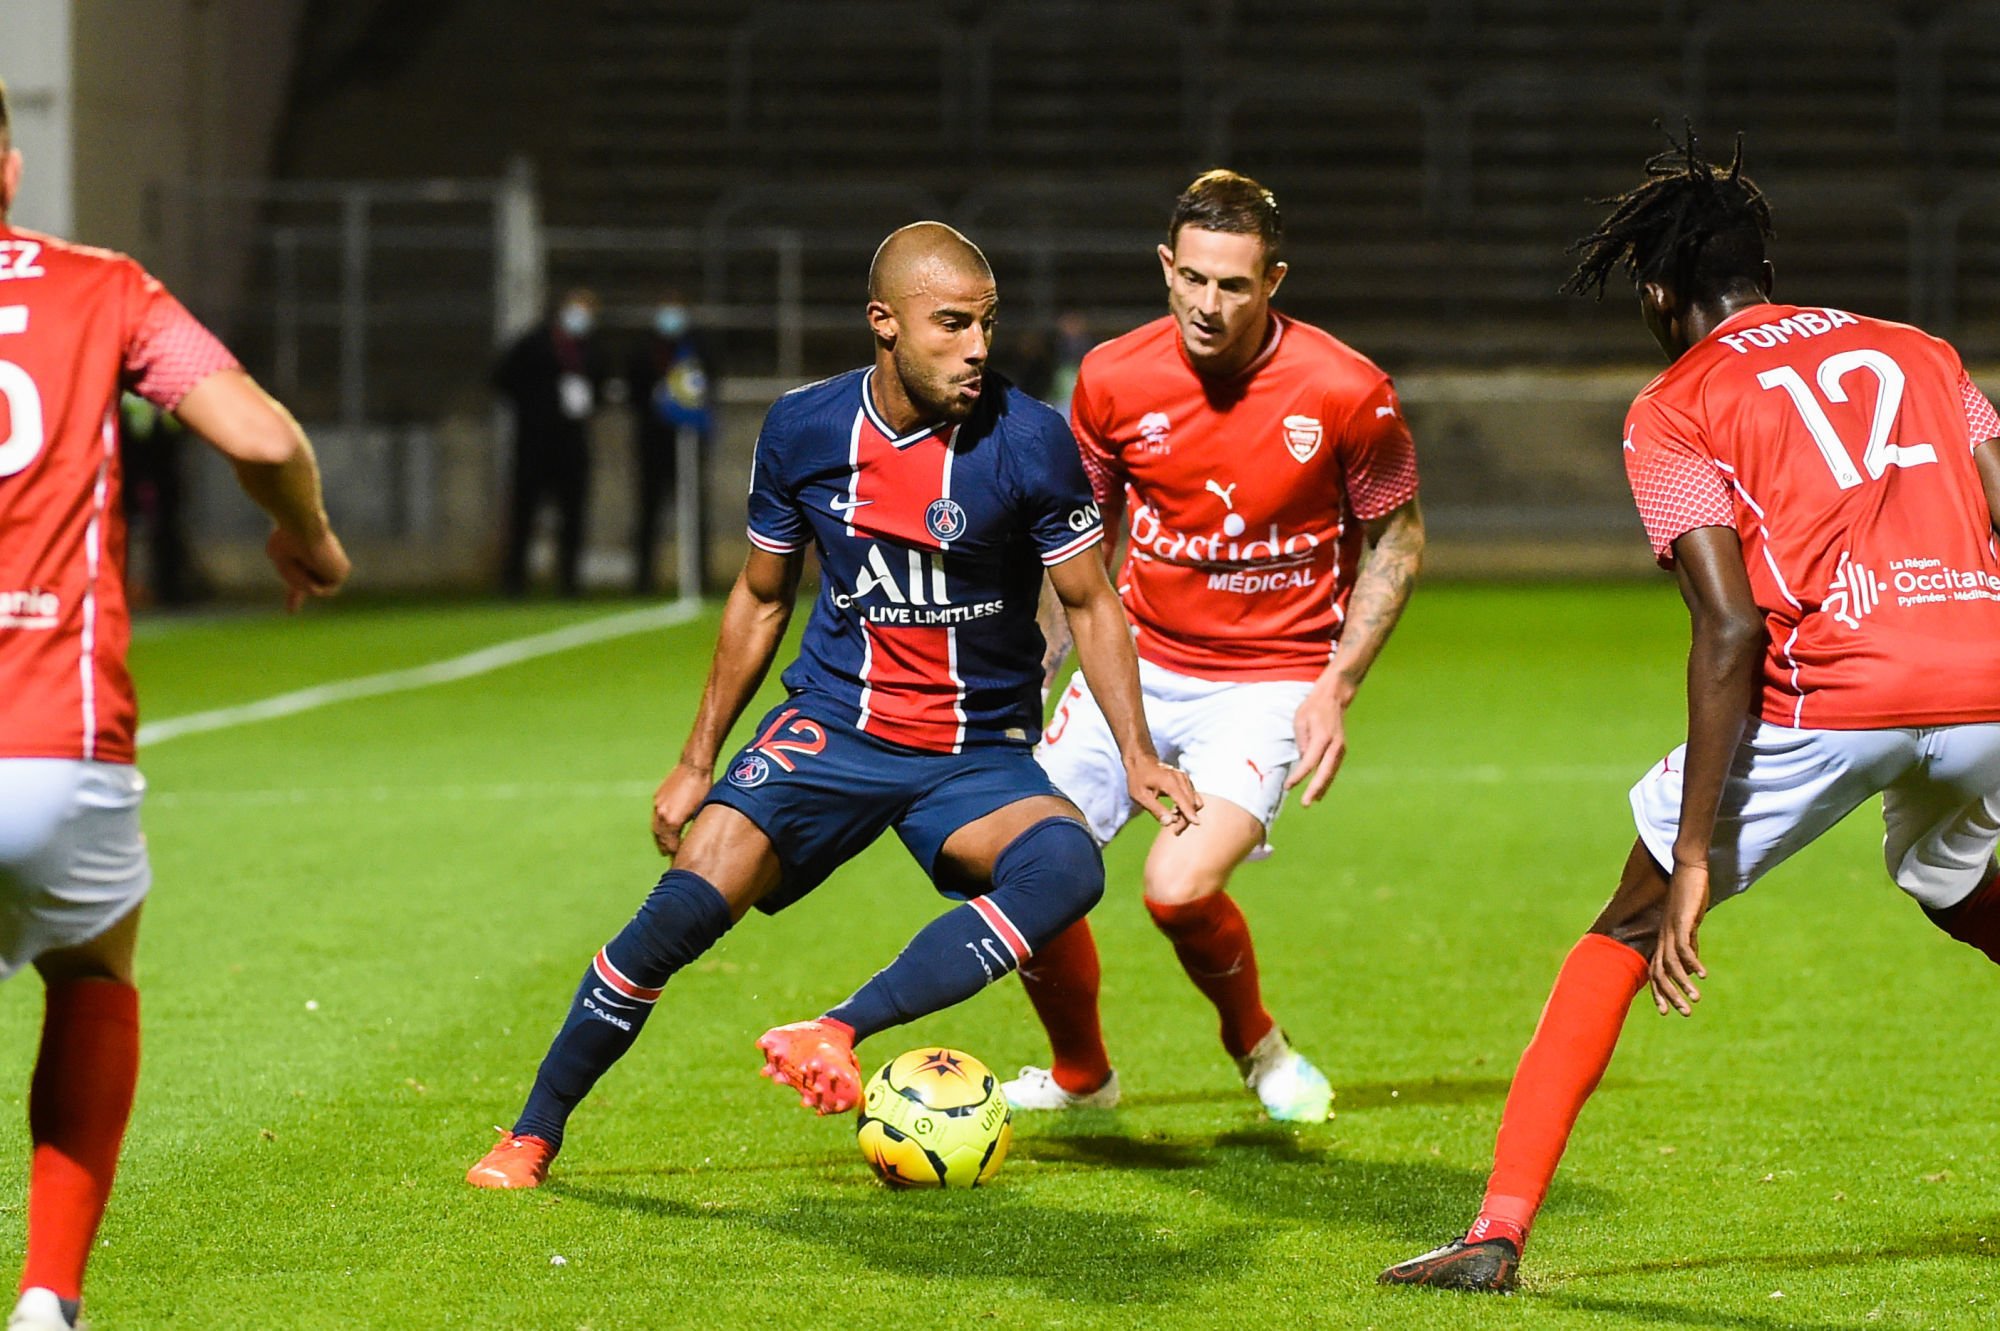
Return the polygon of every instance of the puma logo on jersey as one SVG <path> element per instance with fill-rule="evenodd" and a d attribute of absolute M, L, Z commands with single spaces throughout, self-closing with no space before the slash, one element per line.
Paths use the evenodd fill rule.
<path fill-rule="evenodd" d="M 1233 493 L 1240 483 L 1232 483 L 1226 487 L 1219 485 L 1213 478 L 1205 480 L 1205 489 L 1221 499 L 1226 509 L 1233 511 Z"/>
<path fill-rule="evenodd" d="M 1377 406 L 1374 410 L 1374 414 L 1377 419 L 1385 417 L 1393 417 L 1397 415 L 1396 408 L 1392 405 L 1386 405 L 1382 406 Z"/>

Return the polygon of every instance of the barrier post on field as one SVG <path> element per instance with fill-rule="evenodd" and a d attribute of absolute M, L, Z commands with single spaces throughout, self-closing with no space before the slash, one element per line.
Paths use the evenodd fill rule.
<path fill-rule="evenodd" d="M 705 553 L 703 546 L 705 482 L 700 431 L 685 423 L 676 430 L 675 528 L 677 577 L 681 601 L 698 601 L 704 593 Z"/>

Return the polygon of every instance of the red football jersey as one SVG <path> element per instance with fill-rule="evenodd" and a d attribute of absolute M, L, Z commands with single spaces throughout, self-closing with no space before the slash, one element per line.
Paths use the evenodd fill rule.
<path fill-rule="evenodd" d="M 123 581 L 125 557 L 115 414 L 121 388 L 129 388 L 169 411 L 204 376 L 237 361 L 131 258 L 0 225 L 0 756 L 133 761 L 136 702 L 124 658 L 131 634 Z"/>
<path fill-rule="evenodd" d="M 1624 463 L 1655 554 L 1670 567 L 1672 541 L 1698 526 L 1732 526 L 1741 537 L 1749 578 L 1769 628 L 1760 714 L 1776 725 L 1856 730 L 2000 720 L 2000 556 L 1971 450 L 2000 432 L 2000 418 L 1967 376 L 1953 347 L 1915 328 L 1831 309 L 1762 304 L 1734 315 L 1642 390 L 1627 417 Z"/>
<path fill-rule="evenodd" d="M 1072 422 L 1097 499 L 1127 505 L 1129 545 L 1118 582 L 1143 658 L 1179 672 L 1207 679 L 1314 679 L 1326 668 L 1339 634 L 1362 551 L 1362 521 L 1386 514 L 1413 498 L 1417 489 L 1416 452 L 1389 379 L 1374 363 L 1318 328 L 1275 314 L 1266 344 L 1249 367 L 1228 382 L 1205 379 L 1188 362 L 1175 319 L 1166 316 L 1091 350 L 1082 363 L 1072 400 Z"/>

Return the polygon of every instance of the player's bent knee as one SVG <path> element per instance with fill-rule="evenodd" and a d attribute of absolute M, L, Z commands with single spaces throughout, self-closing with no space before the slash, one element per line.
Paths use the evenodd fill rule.
<path fill-rule="evenodd" d="M 1034 824 L 1010 842 L 995 861 L 992 896 L 1035 951 L 1090 912 L 1102 898 L 1105 880 L 1101 851 L 1088 829 L 1071 817 L 1050 817 Z"/>
<path fill-rule="evenodd" d="M 677 971 L 694 960 L 723 936 L 734 922 L 734 913 L 720 891 L 695 873 L 676 868 L 663 876 L 629 923 L 599 952 L 619 976 L 640 987 L 657 991 Z"/>
<path fill-rule="evenodd" d="M 1224 890 L 1227 883 L 1227 875 L 1190 874 L 1183 872 L 1147 873 L 1144 882 L 1144 899 L 1149 909 L 1155 906 L 1171 907 L 1185 905 L 1211 897 Z"/>
<path fill-rule="evenodd" d="M 779 884 L 784 871 L 768 836 L 747 815 L 722 803 L 704 806 L 688 829 L 680 850 L 673 859 L 674 867 L 698 876 L 726 901 L 732 918 L 739 920 L 760 900 Z"/>

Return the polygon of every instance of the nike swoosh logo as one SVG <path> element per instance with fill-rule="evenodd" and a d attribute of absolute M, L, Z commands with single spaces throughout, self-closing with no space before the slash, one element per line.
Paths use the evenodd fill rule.
<path fill-rule="evenodd" d="M 835 497 L 829 500 L 829 507 L 836 513 L 842 513 L 871 504 L 873 500 L 845 500 L 839 497 Z"/>
<path fill-rule="evenodd" d="M 624 1010 L 632 1010 L 636 1004 L 619 1001 L 607 995 L 601 987 L 593 986 L 592 993 L 598 1000 L 612 1007 Z"/>

